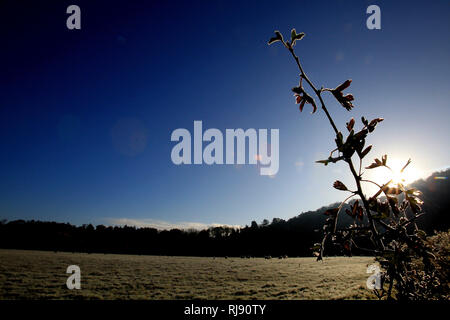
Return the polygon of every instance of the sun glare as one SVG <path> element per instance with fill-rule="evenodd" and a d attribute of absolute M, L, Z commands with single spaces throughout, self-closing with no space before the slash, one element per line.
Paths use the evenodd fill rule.
<path fill-rule="evenodd" d="M 392 159 L 388 159 L 387 164 L 391 170 L 387 168 L 383 167 L 378 168 L 373 170 L 374 178 L 378 183 L 382 184 L 386 183 L 390 180 L 392 180 L 391 184 L 395 185 L 399 183 L 406 185 L 415 181 L 421 178 L 423 173 L 415 167 L 413 163 L 409 164 L 402 173 L 402 169 L 407 162 L 406 160 Z"/>

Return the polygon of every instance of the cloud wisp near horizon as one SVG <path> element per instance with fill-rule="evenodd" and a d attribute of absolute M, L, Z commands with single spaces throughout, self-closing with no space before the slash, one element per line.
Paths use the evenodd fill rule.
<path fill-rule="evenodd" d="M 154 228 L 160 230 L 169 230 L 173 229 L 188 230 L 190 229 L 201 230 L 207 229 L 211 227 L 220 227 L 224 226 L 234 228 L 241 228 L 244 226 L 236 225 L 229 225 L 216 223 L 212 223 L 208 224 L 197 222 L 171 222 L 159 220 L 151 219 L 144 219 L 122 218 L 104 218 L 100 220 L 105 222 L 106 224 L 112 226 L 134 226 L 140 228 Z"/>

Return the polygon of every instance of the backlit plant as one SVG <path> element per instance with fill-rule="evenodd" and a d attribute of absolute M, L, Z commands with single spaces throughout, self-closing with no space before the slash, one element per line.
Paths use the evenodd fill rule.
<path fill-rule="evenodd" d="M 316 112 L 319 105 L 325 113 L 330 124 L 334 131 L 336 148 L 331 151 L 328 158 L 317 162 L 325 165 L 342 161 L 347 164 L 355 183 L 356 190 L 351 190 L 340 181 L 335 181 L 333 187 L 344 192 L 348 192 L 349 196 L 337 207 L 325 211 L 327 218 L 323 228 L 322 242 L 315 245 L 312 251 L 319 261 L 329 252 L 350 255 L 356 250 L 376 257 L 382 269 L 381 278 L 381 287 L 373 290 L 378 298 L 415 299 L 440 299 L 448 297 L 448 280 L 444 277 L 433 249 L 425 233 L 418 228 L 416 220 L 424 214 L 421 209 L 422 201 L 419 197 L 421 192 L 413 188 L 409 188 L 401 182 L 392 180 L 386 182 L 382 185 L 364 178 L 363 161 L 371 151 L 372 145 L 366 146 L 366 139 L 384 118 L 376 118 L 370 121 L 362 117 L 359 127 L 353 117 L 346 123 L 344 133 L 339 130 L 325 105 L 322 95 L 328 92 L 335 98 L 340 105 L 348 111 L 352 111 L 354 98 L 352 94 L 345 92 L 350 87 L 352 80 L 347 80 L 333 89 L 315 86 L 306 74 L 294 49 L 295 44 L 304 38 L 305 33 L 299 33 L 292 29 L 289 42 L 285 40 L 279 31 L 275 31 L 275 36 L 269 40 L 268 45 L 279 42 L 291 53 L 300 72 L 298 86 L 291 88 L 301 113 L 307 103 L 313 108 L 312 113 Z M 385 154 L 364 168 L 368 170 L 384 167 L 390 170 L 388 158 Z M 338 227 L 338 219 L 343 213 L 353 218 L 353 223 L 344 227 Z M 376 185 L 378 191 L 371 196 L 365 195 L 361 185 L 365 183 Z M 357 197 L 349 209 L 342 210 L 344 204 L 353 197 Z M 406 170 L 412 160 L 407 160 L 400 173 Z M 355 169 L 354 158 L 359 162 L 359 169 Z"/>

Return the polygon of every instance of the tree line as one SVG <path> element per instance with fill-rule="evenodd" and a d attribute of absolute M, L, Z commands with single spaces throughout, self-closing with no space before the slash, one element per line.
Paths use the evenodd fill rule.
<path fill-rule="evenodd" d="M 61 251 L 75 252 L 141 254 L 162 255 L 259 257 L 266 256 L 276 257 L 311 256 L 315 244 L 321 241 L 322 229 L 327 216 L 323 214 L 327 209 L 337 206 L 333 204 L 314 211 L 304 212 L 288 220 L 274 218 L 270 221 L 266 219 L 260 223 L 254 221 L 242 228 L 234 228 L 225 226 L 213 227 L 203 230 L 158 230 L 154 228 L 139 228 L 132 226 L 95 226 L 88 224 L 77 226 L 67 223 L 16 220 L 0 222 L 0 248 L 6 248 Z M 447 212 L 450 204 L 449 183 L 450 170 L 433 174 L 428 179 L 416 181 L 413 185 L 422 191 L 425 202 L 424 210 L 427 214 L 417 221 L 419 227 L 429 233 L 435 230 L 445 231 L 450 227 L 450 220 Z M 340 224 L 347 225 L 354 220 L 349 216 L 343 214 Z M 340 248 L 334 248 L 334 253 L 338 255 L 342 253 Z M 352 201 L 342 209 L 350 209 Z M 355 254 L 364 254 L 362 251 Z"/>

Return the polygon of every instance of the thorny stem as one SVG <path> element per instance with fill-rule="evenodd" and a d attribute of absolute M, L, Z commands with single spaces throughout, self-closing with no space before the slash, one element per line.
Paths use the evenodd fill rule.
<path fill-rule="evenodd" d="M 362 201 L 373 233 L 379 246 L 384 250 L 384 245 L 375 226 L 375 224 L 370 213 L 369 205 L 367 200 L 365 196 L 362 191 L 362 188 L 360 183 L 361 177 L 356 172 L 351 157 L 344 160 L 347 162 L 355 180 L 357 187 L 357 193 Z M 286 46 L 296 62 L 298 67 L 301 74 L 300 76 L 305 79 L 320 100 L 321 106 L 325 113 L 332 127 L 337 135 L 339 131 L 336 126 L 327 109 L 321 95 L 322 90 L 318 90 L 310 80 L 305 73 L 298 57 L 295 53 L 293 48 L 291 44 L 286 44 L 283 40 L 283 44 Z"/>

